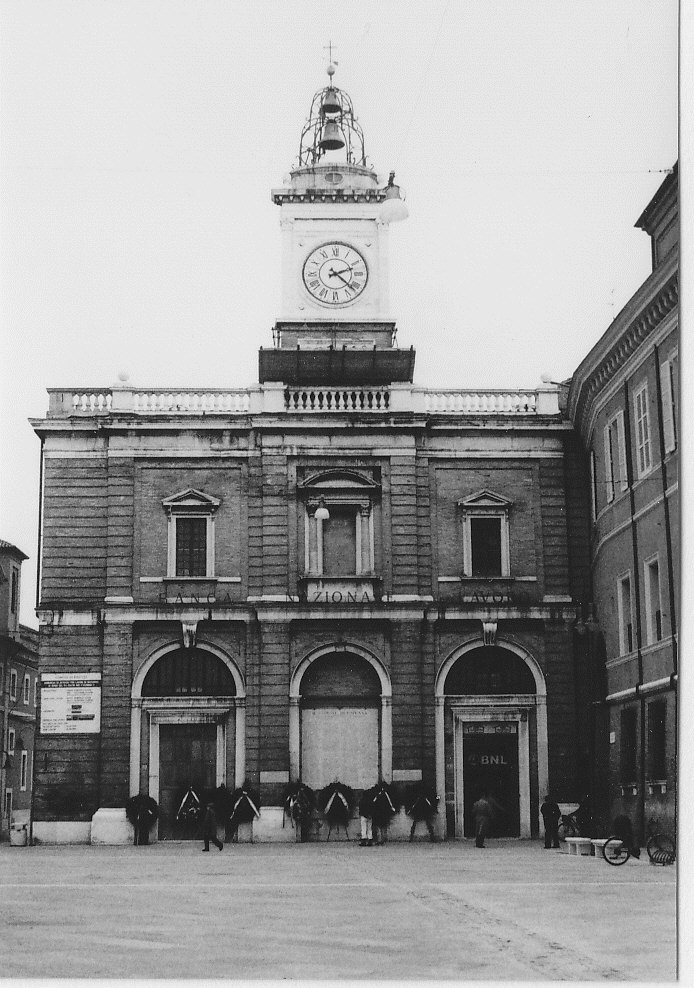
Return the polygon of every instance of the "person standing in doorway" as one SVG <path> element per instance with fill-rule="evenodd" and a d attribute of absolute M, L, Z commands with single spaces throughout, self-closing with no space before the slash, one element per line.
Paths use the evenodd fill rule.
<path fill-rule="evenodd" d="M 480 793 L 480 797 L 473 805 L 472 810 L 475 827 L 476 848 L 485 848 L 485 839 L 487 835 L 492 816 L 492 810 L 491 805 L 487 797 L 487 793 L 484 791 Z"/>
<path fill-rule="evenodd" d="M 558 836 L 558 826 L 561 816 L 561 812 L 559 806 L 553 799 L 550 794 L 546 794 L 540 809 L 543 818 L 545 834 L 545 840 L 544 845 L 545 849 L 558 849 L 560 846 Z"/>
<path fill-rule="evenodd" d="M 202 851 L 209 852 L 209 844 L 211 840 L 221 852 L 223 848 L 223 843 L 218 839 L 217 832 L 217 819 L 213 802 L 208 802 L 203 819 L 203 837 L 204 845 Z"/>

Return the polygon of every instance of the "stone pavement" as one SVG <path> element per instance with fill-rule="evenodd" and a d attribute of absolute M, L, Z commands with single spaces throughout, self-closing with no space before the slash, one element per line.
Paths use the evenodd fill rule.
<path fill-rule="evenodd" d="M 676 869 L 650 866 L 644 859 L 613 868 L 603 861 L 544 850 L 540 842 L 491 840 L 483 851 L 466 842 L 397 844 L 365 849 L 348 842 L 294 845 L 230 845 L 203 855 L 199 844 L 163 843 L 144 847 L 39 846 L 19 849 L 0 844 L 0 970 L 4 977 L 348 979 L 565 980 L 668 981 L 676 976 Z"/>

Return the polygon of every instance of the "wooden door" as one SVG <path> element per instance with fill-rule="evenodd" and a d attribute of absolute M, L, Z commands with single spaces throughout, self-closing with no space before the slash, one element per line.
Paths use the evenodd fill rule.
<path fill-rule="evenodd" d="M 189 787 L 193 787 L 201 798 L 204 790 L 214 789 L 216 784 L 217 728 L 216 723 L 188 723 L 184 724 L 161 724 L 159 728 L 159 767 L 160 795 L 159 838 L 164 839 L 198 839 L 198 826 L 180 823 L 176 818 L 181 801 Z"/>

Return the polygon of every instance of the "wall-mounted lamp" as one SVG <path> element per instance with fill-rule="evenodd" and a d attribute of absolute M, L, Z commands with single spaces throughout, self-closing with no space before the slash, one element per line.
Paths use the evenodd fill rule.
<path fill-rule="evenodd" d="M 319 504 L 315 512 L 314 516 L 316 520 L 325 521 L 329 520 L 330 514 L 325 502 L 324 498 L 321 496 L 319 499 Z"/>
<path fill-rule="evenodd" d="M 546 384 L 553 385 L 559 387 L 568 387 L 570 381 L 562 382 L 554 381 L 549 373 L 546 372 L 541 374 L 541 383 Z"/>

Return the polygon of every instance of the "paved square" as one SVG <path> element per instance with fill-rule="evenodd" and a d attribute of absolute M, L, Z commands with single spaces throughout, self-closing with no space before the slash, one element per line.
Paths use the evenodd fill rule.
<path fill-rule="evenodd" d="M 624 980 L 663 981 L 675 978 L 676 938 L 676 871 L 635 860 L 615 869 L 599 859 L 574 857 L 544 849 L 539 842 L 491 841 L 483 851 L 466 842 L 397 844 L 365 849 L 346 842 L 299 845 L 230 845 L 203 855 L 200 844 L 162 843 L 146 847 L 53 847 L 13 848 L 0 844 L 0 967 L 5 977 L 198 978 L 405 979 Z"/>

